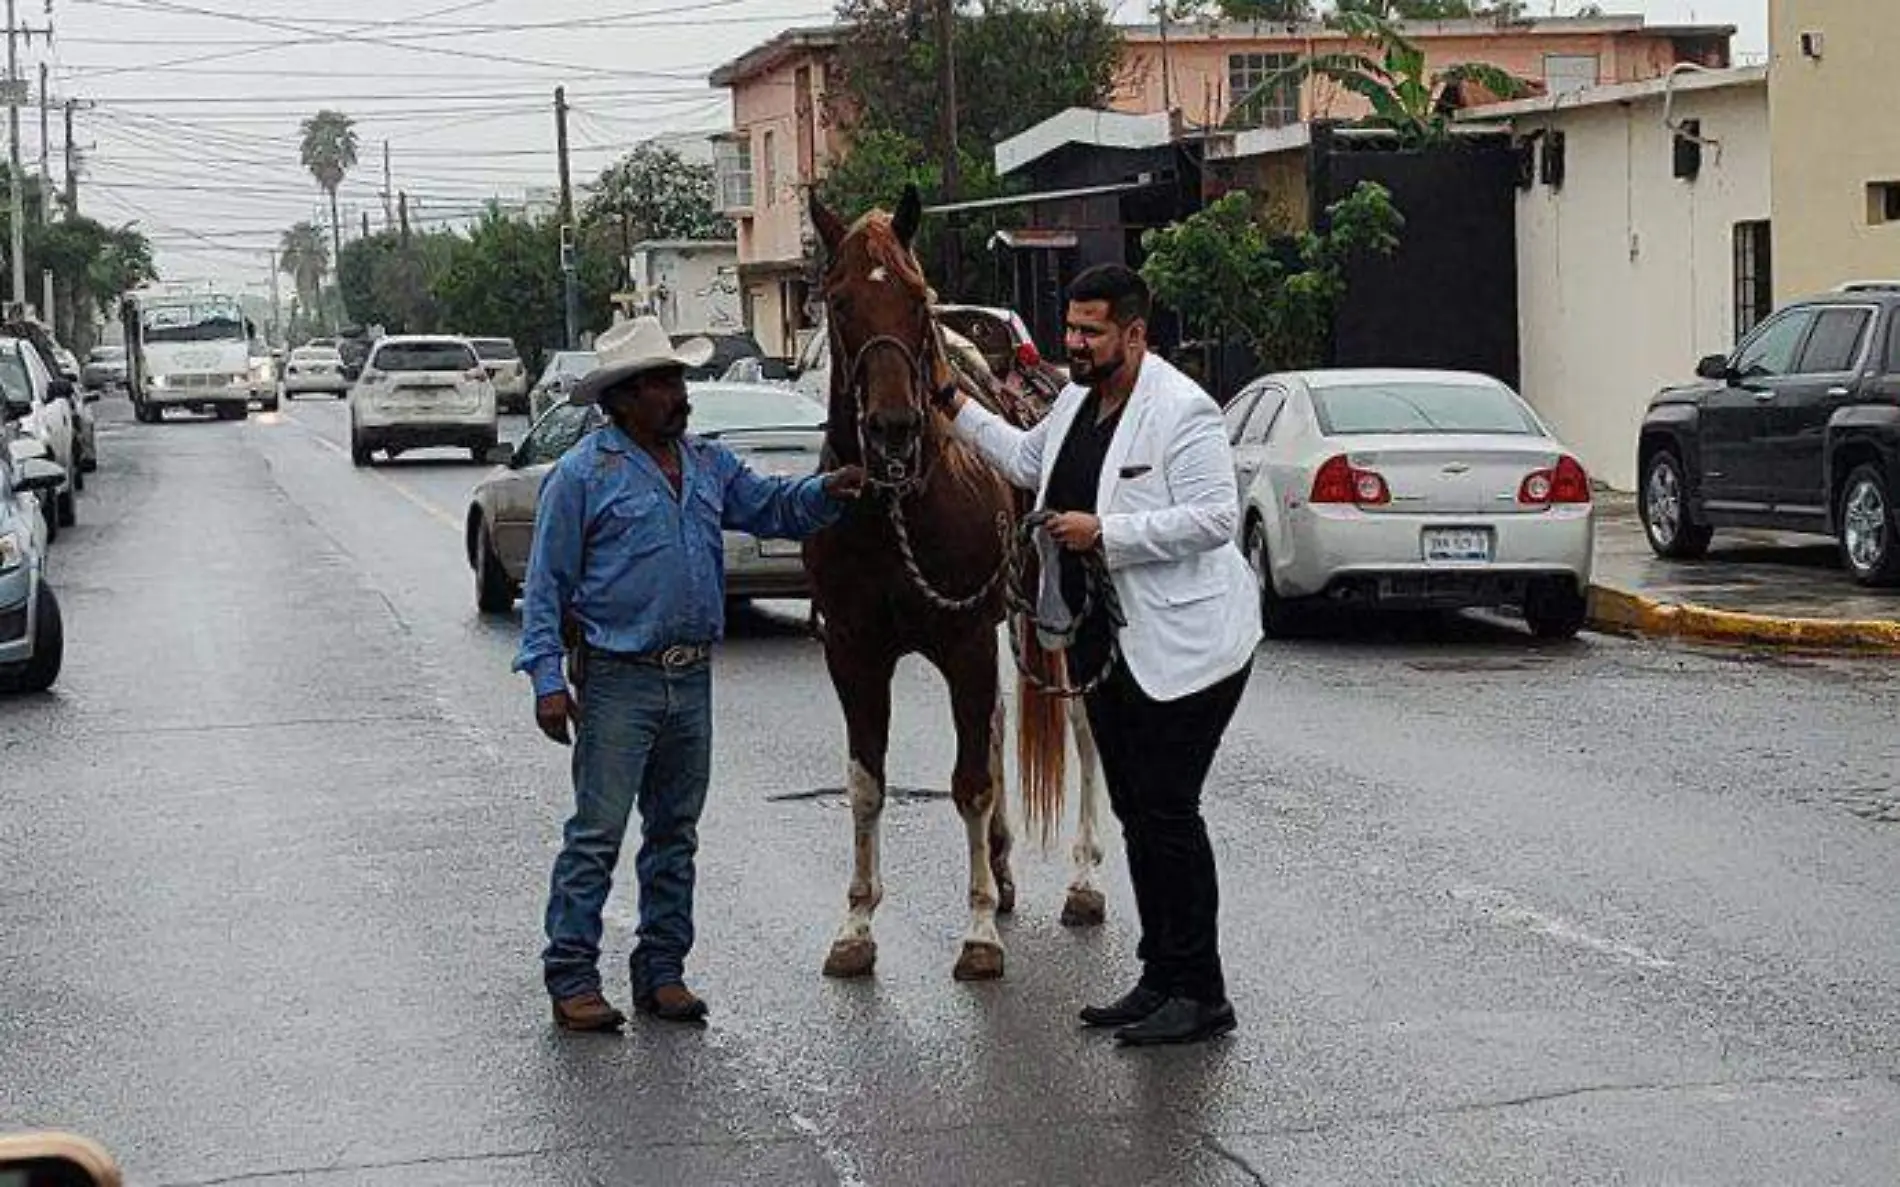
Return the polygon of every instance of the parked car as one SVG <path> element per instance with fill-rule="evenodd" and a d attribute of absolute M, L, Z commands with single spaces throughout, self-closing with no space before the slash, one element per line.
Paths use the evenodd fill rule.
<path fill-rule="evenodd" d="M 539 491 L 548 469 L 583 437 L 606 423 L 598 405 L 576 405 L 564 399 L 538 420 L 505 466 L 486 478 L 473 493 L 466 521 L 466 554 L 476 578 L 478 608 L 501 614 L 511 608 L 525 578 Z M 783 385 L 691 383 L 692 435 L 725 441 L 754 472 L 778 477 L 818 472 L 826 408 Z M 809 590 L 798 543 L 725 533 L 725 560 L 728 597 L 805 597 Z"/>
<path fill-rule="evenodd" d="M 124 348 L 116 346 L 99 346 L 90 351 L 82 372 L 82 386 L 89 391 L 100 391 L 125 388 L 127 380 L 127 360 Z"/>
<path fill-rule="evenodd" d="M 83 489 L 84 475 L 78 464 L 80 435 L 77 426 L 77 397 L 71 382 L 51 377 L 32 344 L 17 338 L 0 337 L 0 395 L 5 399 L 9 416 L 20 432 L 39 441 L 46 449 L 47 459 L 63 470 L 62 484 L 48 496 L 48 520 L 55 529 L 74 525 L 77 515 L 77 494 Z"/>
<path fill-rule="evenodd" d="M 1269 375 L 1246 386 L 1224 410 L 1241 494 L 1240 541 L 1255 571 L 1268 633 L 1286 633 L 1312 603 L 1393 608 L 1518 608 L 1539 637 L 1569 637 L 1583 626 L 1594 548 L 1594 507 L 1590 480 L 1581 464 L 1510 388 L 1488 377 L 1469 373 L 1410 370 L 1341 370 Z"/>
<path fill-rule="evenodd" d="M 1697 365 L 1698 383 L 1664 390 L 1650 403 L 1638 443 L 1638 505 L 1650 546 L 1659 556 L 1680 559 L 1701 557 L 1718 527 L 1762 528 L 1836 537 L 1844 565 L 1857 582 L 1870 586 L 1900 586 L 1900 284 L 1900 283 L 1859 282 L 1785 307 L 1754 328 L 1730 355 L 1705 358 Z"/>
<path fill-rule="evenodd" d="M 43 571 L 50 531 L 40 511 L 40 493 L 57 488 L 66 478 L 56 465 L 37 458 L 15 465 L 9 450 L 0 449 L 0 692 L 43 692 L 56 682 L 63 662 L 63 625 L 57 598 Z"/>
<path fill-rule="evenodd" d="M 528 384 L 524 362 L 514 342 L 506 338 L 473 338 L 472 342 L 495 388 L 499 408 L 505 412 L 525 412 L 529 411 Z"/>
<path fill-rule="evenodd" d="M 553 407 L 564 400 L 574 383 L 597 366 L 597 355 L 591 351 L 559 351 L 550 355 L 541 375 L 531 390 L 529 398 L 529 413 L 531 421 L 537 422 Z"/>
<path fill-rule="evenodd" d="M 293 350 L 284 365 L 283 390 L 286 399 L 294 399 L 299 395 L 321 394 L 347 399 L 352 386 L 345 376 L 343 359 L 334 347 L 305 346 Z"/>
<path fill-rule="evenodd" d="M 466 448 L 475 462 L 483 462 L 498 440 L 498 418 L 494 388 L 471 343 L 467 339 L 438 336 L 383 336 L 369 351 L 363 371 L 351 392 L 351 456 L 357 466 L 369 466 L 372 452 L 380 450 L 392 459 L 407 450 L 435 447 Z"/>
<path fill-rule="evenodd" d="M 75 384 L 79 384 L 83 376 L 83 369 L 77 357 L 66 347 L 55 344 L 53 348 L 56 365 L 53 370 L 57 377 L 66 379 Z"/>

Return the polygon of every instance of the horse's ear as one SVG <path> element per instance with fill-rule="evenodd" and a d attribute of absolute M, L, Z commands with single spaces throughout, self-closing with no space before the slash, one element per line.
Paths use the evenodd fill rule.
<path fill-rule="evenodd" d="M 922 213 L 921 197 L 915 184 L 907 184 L 899 203 L 893 222 L 893 230 L 902 244 L 908 249 L 912 244 L 921 223 Z"/>
<path fill-rule="evenodd" d="M 814 226 L 829 253 L 835 254 L 847 235 L 847 229 L 841 220 L 825 206 L 814 187 L 809 193 L 808 204 Z"/>

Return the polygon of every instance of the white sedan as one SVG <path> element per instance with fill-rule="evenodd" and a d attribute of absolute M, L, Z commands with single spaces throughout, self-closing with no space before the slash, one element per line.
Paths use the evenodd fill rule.
<path fill-rule="evenodd" d="M 348 398 L 351 384 L 345 373 L 343 361 L 335 347 L 304 346 L 294 349 L 286 360 L 282 380 L 282 389 L 286 399 L 294 399 L 300 395 L 319 394 Z"/>
<path fill-rule="evenodd" d="M 78 492 L 83 488 L 80 436 L 72 383 L 53 377 L 30 342 L 23 339 L 0 337 L 0 397 L 6 401 L 8 418 L 16 421 L 20 434 L 38 441 L 45 449 L 46 458 L 61 468 L 66 477 L 57 492 L 49 492 L 46 508 L 49 527 L 56 533 L 58 528 L 71 526 L 76 522 Z"/>
<path fill-rule="evenodd" d="M 1491 378 L 1471 373 L 1404 370 L 1337 370 L 1269 375 L 1249 384 L 1225 409 L 1242 501 L 1240 541 L 1259 580 L 1264 619 L 1270 634 L 1288 631 L 1303 608 L 1313 604 L 1406 608 L 1516 608 L 1539 637 L 1570 637 L 1583 626 L 1595 541 L 1591 483 L 1582 465 L 1511 389 Z"/>

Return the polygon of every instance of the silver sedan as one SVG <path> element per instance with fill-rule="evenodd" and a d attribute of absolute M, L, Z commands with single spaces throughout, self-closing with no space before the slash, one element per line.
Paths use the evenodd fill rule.
<path fill-rule="evenodd" d="M 466 521 L 466 556 L 475 574 L 478 608 L 490 614 L 511 610 L 526 575 L 541 481 L 554 463 L 585 436 L 606 422 L 596 405 L 577 406 L 564 399 L 539 418 L 507 463 L 484 480 L 473 493 Z M 772 476 L 802 476 L 818 472 L 827 409 L 786 385 L 722 383 L 690 384 L 692 408 L 691 434 L 723 441 L 756 473 Z M 728 597 L 807 597 L 809 590 L 799 543 L 761 539 L 728 530 L 724 542 Z"/>
<path fill-rule="evenodd" d="M 1595 539 L 1591 481 L 1572 451 L 1556 440 L 1523 400 L 1497 380 L 1471 373 L 1404 370 L 1337 370 L 1271 375 L 1251 383 L 1225 409 L 1242 501 L 1241 542 L 1258 578 L 1267 630 L 1282 633 L 1312 604 L 1407 608 L 1516 608 L 1539 637 L 1573 636 L 1584 623 Z"/>

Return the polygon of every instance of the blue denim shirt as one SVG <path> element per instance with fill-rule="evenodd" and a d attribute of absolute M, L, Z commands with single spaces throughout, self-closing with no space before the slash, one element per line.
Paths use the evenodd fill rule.
<path fill-rule="evenodd" d="M 585 437 L 549 471 L 540 489 L 532 551 L 524 589 L 523 638 L 514 669 L 531 674 L 537 697 L 564 690 L 562 623 L 564 609 L 578 619 L 586 644 L 608 651 L 643 654 L 673 645 L 711 643 L 724 635 L 725 572 L 722 529 L 729 528 L 762 537 L 803 538 L 839 517 L 843 506 L 824 490 L 820 476 L 788 479 L 757 476 L 725 445 L 688 436 L 680 443 L 683 477 L 679 498 L 654 459 L 611 424 Z"/>

